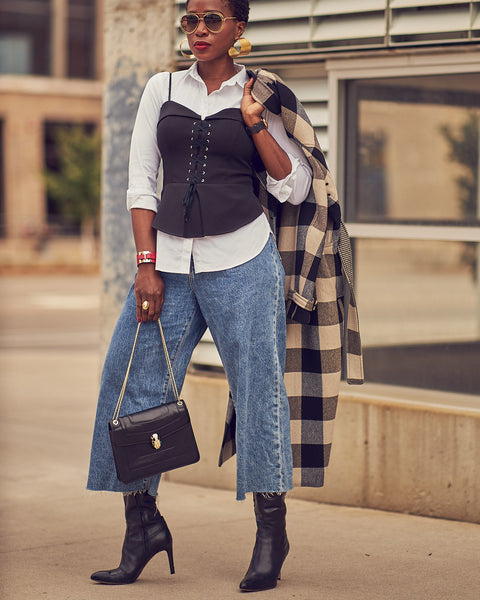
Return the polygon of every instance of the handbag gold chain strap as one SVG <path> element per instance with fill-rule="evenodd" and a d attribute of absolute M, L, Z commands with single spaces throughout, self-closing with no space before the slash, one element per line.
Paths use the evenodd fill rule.
<path fill-rule="evenodd" d="M 130 357 L 122 387 L 119 395 L 112 419 L 114 425 L 118 425 L 118 419 L 131 367 L 138 337 L 141 324 L 139 321 L 137 328 Z M 177 404 L 183 405 L 183 401 L 179 397 L 178 390 L 176 384 L 170 359 L 167 348 L 162 326 L 159 318 L 158 323 L 168 370 L 173 391 Z"/>

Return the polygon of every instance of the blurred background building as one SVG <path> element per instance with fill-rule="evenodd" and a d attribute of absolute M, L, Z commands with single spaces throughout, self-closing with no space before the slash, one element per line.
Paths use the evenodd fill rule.
<path fill-rule="evenodd" d="M 71 197 L 65 198 L 63 203 L 47 188 L 45 174 L 47 170 L 54 172 L 59 170 L 61 157 L 58 136 L 60 130 L 77 125 L 89 132 L 99 129 L 101 118 L 102 86 L 102 28 L 103 6 L 102 0 L 0 0 L 0 258 L 3 264 L 70 263 L 87 263 L 95 259 L 93 250 L 78 243 L 81 219 L 76 215 L 70 216 L 68 207 Z"/>

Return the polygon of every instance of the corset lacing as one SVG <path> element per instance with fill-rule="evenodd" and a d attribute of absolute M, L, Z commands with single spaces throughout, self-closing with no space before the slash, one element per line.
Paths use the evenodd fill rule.
<path fill-rule="evenodd" d="M 210 139 L 209 140 L 211 123 L 203 120 L 193 122 L 190 150 L 191 150 L 187 179 L 188 185 L 183 198 L 182 203 L 184 210 L 184 221 L 188 222 L 190 210 L 196 191 L 197 184 L 205 182 L 207 162 Z"/>

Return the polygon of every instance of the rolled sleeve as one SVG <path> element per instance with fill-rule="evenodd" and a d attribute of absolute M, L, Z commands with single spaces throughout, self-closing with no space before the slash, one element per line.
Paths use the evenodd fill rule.
<path fill-rule="evenodd" d="M 272 136 L 289 157 L 291 164 L 291 171 L 283 180 L 276 180 L 267 174 L 267 191 L 281 202 L 288 202 L 295 205 L 301 204 L 307 197 L 311 187 L 312 181 L 312 171 L 307 159 L 300 148 L 293 140 L 289 138 L 285 130 L 281 117 L 265 110 L 265 118 L 267 122 L 269 131 Z"/>
<path fill-rule="evenodd" d="M 140 101 L 131 140 L 129 166 L 129 178 L 126 202 L 128 210 L 136 208 L 151 210 L 156 212 L 158 203 L 157 181 L 161 158 L 157 140 L 157 128 L 158 118 L 165 94 L 165 89 L 168 85 L 169 73 L 159 73 L 151 78 L 146 85 Z"/>
<path fill-rule="evenodd" d="M 158 204 L 158 200 L 157 196 L 152 194 L 147 191 L 143 193 L 133 192 L 127 191 L 127 208 L 130 212 L 133 209 L 143 209 L 150 210 L 157 213 Z"/>
<path fill-rule="evenodd" d="M 267 190 L 282 203 L 287 202 L 296 205 L 301 204 L 306 198 L 310 189 L 312 178 L 312 173 L 310 167 L 302 163 L 299 159 L 289 155 L 292 165 L 291 173 L 285 178 L 281 180 L 275 180 L 267 174 Z"/>

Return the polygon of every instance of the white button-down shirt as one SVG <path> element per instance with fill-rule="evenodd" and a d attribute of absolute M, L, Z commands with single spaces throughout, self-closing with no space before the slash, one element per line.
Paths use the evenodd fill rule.
<path fill-rule="evenodd" d="M 192 257 L 196 272 L 216 271 L 234 267 L 243 264 L 258 255 L 265 245 L 271 232 L 266 216 L 262 214 L 252 222 L 231 233 L 199 238 L 181 238 L 157 231 L 157 269 L 166 272 L 189 273 Z M 162 104 L 169 98 L 169 73 L 163 72 L 155 75 L 148 81 L 140 102 L 131 141 L 127 201 L 127 209 L 141 208 L 156 212 L 161 193 L 161 181 L 157 181 L 161 167 L 161 157 L 157 142 L 157 126 Z M 206 85 L 197 72 L 197 62 L 186 71 L 173 73 L 170 99 L 196 112 L 203 119 L 226 108 L 240 108 L 244 87 L 249 78 L 244 66 L 236 65 L 238 73 L 230 79 L 222 83 L 221 88 L 208 95 Z M 298 205 L 306 199 L 312 182 L 312 173 L 307 161 L 300 148 L 287 136 L 280 117 L 265 110 L 264 115 L 268 125 L 268 130 L 288 155 L 292 164 L 291 173 L 284 179 L 278 181 L 267 175 L 267 190 L 282 203 L 286 201 Z"/>

